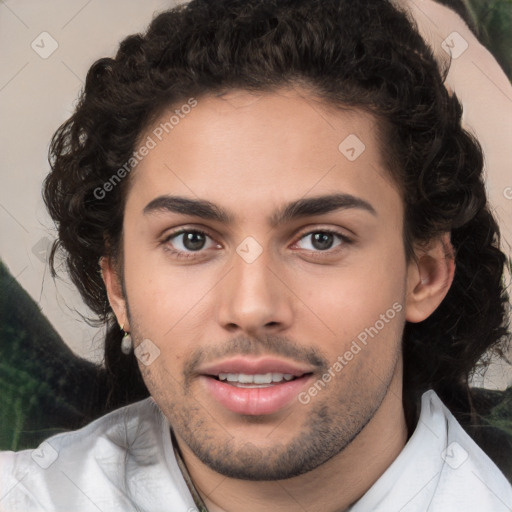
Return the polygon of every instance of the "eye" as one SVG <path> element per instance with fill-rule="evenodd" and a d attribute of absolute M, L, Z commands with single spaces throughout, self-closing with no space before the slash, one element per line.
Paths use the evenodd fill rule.
<path fill-rule="evenodd" d="M 171 252 L 178 253 L 190 253 L 199 252 L 205 249 L 213 248 L 218 246 L 209 235 L 202 231 L 189 229 L 190 230 L 181 230 L 166 237 L 164 243 Z"/>
<path fill-rule="evenodd" d="M 319 230 L 317 231 L 313 231 L 302 236 L 296 245 L 300 248 L 311 251 L 327 251 L 341 245 L 343 242 L 349 242 L 349 240 L 342 234 L 326 230 Z"/>

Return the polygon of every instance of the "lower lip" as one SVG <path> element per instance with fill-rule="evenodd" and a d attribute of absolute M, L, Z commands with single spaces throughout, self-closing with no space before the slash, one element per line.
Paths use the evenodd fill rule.
<path fill-rule="evenodd" d="M 214 378 L 201 375 L 201 379 L 204 383 L 208 391 L 213 397 L 218 402 L 227 409 L 235 413 L 246 415 L 266 415 L 278 412 L 296 398 L 312 375 L 306 375 L 291 381 L 278 383 L 267 387 L 253 388 L 240 388 Z"/>

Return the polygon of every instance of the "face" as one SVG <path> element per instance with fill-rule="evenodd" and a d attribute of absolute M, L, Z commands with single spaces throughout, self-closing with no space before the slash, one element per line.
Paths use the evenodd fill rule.
<path fill-rule="evenodd" d="M 393 385 L 401 382 L 401 336 L 404 324 L 408 269 L 402 236 L 403 208 L 400 195 L 384 167 L 375 118 L 358 110 L 338 111 L 296 90 L 256 95 L 235 90 L 221 97 L 203 97 L 168 133 L 156 131 L 174 112 L 168 112 L 140 138 L 143 143 L 149 137 L 156 143 L 132 173 L 124 220 L 124 280 L 126 301 L 116 307 L 118 316 L 127 315 L 142 373 L 149 391 L 170 422 L 180 442 L 202 462 L 221 474 L 256 480 L 288 478 L 316 468 L 340 452 L 371 422 Z"/>

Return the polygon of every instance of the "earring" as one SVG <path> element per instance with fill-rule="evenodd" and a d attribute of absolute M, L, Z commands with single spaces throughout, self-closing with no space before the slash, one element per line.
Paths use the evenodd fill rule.
<path fill-rule="evenodd" d="M 131 353 L 133 346 L 132 338 L 129 332 L 125 332 L 121 342 L 121 350 L 123 354 L 128 355 Z M 121 328 L 123 330 L 122 325 Z"/>

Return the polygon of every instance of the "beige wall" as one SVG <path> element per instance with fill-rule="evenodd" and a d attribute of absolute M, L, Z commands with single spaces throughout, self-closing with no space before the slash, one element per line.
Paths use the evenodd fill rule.
<path fill-rule="evenodd" d="M 113 54 L 122 38 L 129 34 L 144 30 L 155 11 L 161 11 L 175 4 L 167 0 L 46 0 L 9 0 L 0 4 L 0 47 L 3 55 L 0 71 L 0 118 L 2 122 L 2 136 L 0 140 L 0 155 L 2 174 L 0 194 L 0 256 L 6 263 L 12 273 L 37 302 L 64 339 L 78 354 L 95 359 L 102 355 L 95 351 L 96 330 L 87 327 L 75 311 L 87 313 L 73 287 L 64 280 L 54 282 L 49 275 L 47 265 L 41 259 L 47 240 L 53 237 L 52 224 L 45 210 L 41 197 L 41 183 L 48 171 L 47 154 L 49 141 L 54 131 L 70 114 L 89 67 L 98 58 Z M 56 43 L 58 48 L 48 56 Z"/>
<path fill-rule="evenodd" d="M 0 4 L 0 47 L 3 53 L 0 75 L 0 116 L 3 126 L 0 148 L 2 183 L 0 191 L 0 256 L 22 285 L 40 305 L 44 313 L 75 352 L 91 359 L 101 359 L 101 333 L 85 325 L 77 312 L 88 314 L 73 288 L 66 280 L 52 281 L 44 258 L 47 241 L 55 235 L 41 199 L 41 184 L 49 168 L 46 158 L 49 140 L 53 132 L 70 114 L 89 66 L 99 57 L 113 54 L 120 40 L 126 35 L 143 30 L 155 12 L 172 6 L 175 2 L 160 0 L 8 0 Z M 488 188 L 508 241 L 512 243 L 512 165 L 512 87 L 478 44 L 465 30 L 458 19 L 448 16 L 429 1 L 411 2 L 414 14 L 426 36 L 438 51 L 442 51 L 441 43 L 454 31 L 460 31 L 469 42 L 468 50 L 453 62 L 449 82 L 466 103 L 466 121 L 469 127 L 477 127 L 487 153 Z M 492 388 L 512 382 L 510 370 L 496 367 L 488 374 L 486 384 Z"/>

